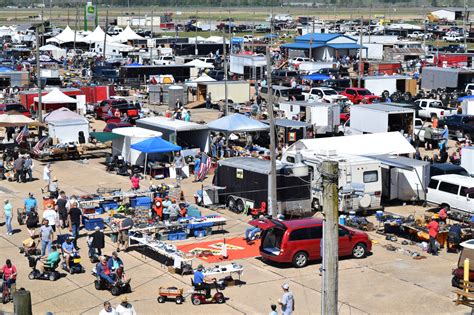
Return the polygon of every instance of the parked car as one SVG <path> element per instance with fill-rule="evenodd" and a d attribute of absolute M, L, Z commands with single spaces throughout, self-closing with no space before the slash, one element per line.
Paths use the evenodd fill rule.
<path fill-rule="evenodd" d="M 14 111 L 18 112 L 28 117 L 31 117 L 31 114 L 22 104 L 18 103 L 0 103 L 0 114 L 4 114 L 9 112 Z"/>
<path fill-rule="evenodd" d="M 452 174 L 465 176 L 469 176 L 469 173 L 463 167 L 449 163 L 436 163 L 430 165 L 430 177 L 441 175 L 447 175 Z"/>
<path fill-rule="evenodd" d="M 121 119 L 116 119 L 112 118 L 112 119 L 107 120 L 107 123 L 103 130 L 103 132 L 113 132 L 111 131 L 118 128 L 129 127 L 133 127 L 133 124 L 132 124 L 128 122 L 123 122 L 119 120 Z"/>
<path fill-rule="evenodd" d="M 308 92 L 302 92 L 303 96 L 304 94 L 305 100 L 320 100 L 324 102 L 333 103 L 348 103 L 349 101 L 347 97 L 343 95 L 337 93 L 337 91 L 331 88 L 323 87 L 314 87 Z"/>
<path fill-rule="evenodd" d="M 256 219 L 249 223 L 262 228 L 260 251 L 261 256 L 265 260 L 283 263 L 292 263 L 294 267 L 299 268 L 306 266 L 309 261 L 321 259 L 321 254 L 322 228 L 323 220 L 319 218 L 307 218 L 301 219 L 284 221 L 274 220 L 267 220 L 263 223 L 259 223 Z M 339 257 L 352 256 L 356 258 L 364 258 L 371 250 L 371 241 L 366 233 L 355 229 L 344 226 L 339 226 Z"/>
<path fill-rule="evenodd" d="M 306 57 L 297 57 L 289 60 L 288 63 L 291 65 L 298 65 L 303 62 L 314 62 L 314 60 Z"/>
<path fill-rule="evenodd" d="M 133 105 L 128 103 L 128 101 L 124 99 L 108 99 L 102 101 L 96 108 L 96 117 L 105 121 L 109 119 L 117 116 L 116 112 L 118 111 L 120 114 L 120 116 L 127 115 L 129 119 L 134 120 L 139 118 L 139 110 Z M 109 113 L 109 108 L 110 110 L 111 113 Z"/>
<path fill-rule="evenodd" d="M 298 74 L 296 71 L 280 70 L 273 70 L 272 73 L 272 83 L 275 84 L 290 86 L 290 82 L 292 78 L 298 78 Z"/>
<path fill-rule="evenodd" d="M 351 84 L 350 79 L 330 79 L 323 81 L 320 85 L 320 87 L 327 87 L 332 88 L 338 92 L 342 92 L 343 91 L 347 88 L 351 88 Z"/>
<path fill-rule="evenodd" d="M 450 175 L 441 175 L 432 177 L 428 186 L 427 197 L 428 202 L 448 208 L 472 213 L 472 209 L 474 209 L 474 193 L 472 192 L 474 189 L 474 178 L 460 175 L 448 174 Z"/>
<path fill-rule="evenodd" d="M 377 96 L 372 93 L 367 89 L 363 88 L 346 88 L 341 94 L 347 97 L 351 102 L 355 104 L 364 103 L 370 104 L 376 102 L 380 102 L 381 98 Z"/>
<path fill-rule="evenodd" d="M 452 115 L 439 122 L 439 126 L 441 127 L 445 124 L 447 125 L 449 130 L 449 134 L 457 138 L 466 137 L 470 137 L 472 140 L 472 136 L 474 136 L 474 115 L 465 115 L 455 114 L 457 115 Z"/>
<path fill-rule="evenodd" d="M 221 81 L 225 79 L 224 71 L 222 70 L 210 70 L 208 73 L 209 76 L 217 81 Z"/>

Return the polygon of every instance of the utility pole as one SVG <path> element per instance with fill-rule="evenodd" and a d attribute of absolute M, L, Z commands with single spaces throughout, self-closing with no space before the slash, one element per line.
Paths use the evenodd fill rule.
<path fill-rule="evenodd" d="M 334 161 L 323 161 L 322 166 L 323 194 L 323 213 L 324 217 L 323 224 L 322 272 L 323 276 L 322 283 L 321 306 L 321 314 L 338 314 L 338 246 L 338 178 L 338 162 Z"/>
<path fill-rule="evenodd" d="M 42 92 L 41 79 L 40 58 L 40 52 L 39 50 L 40 44 L 39 29 L 43 24 L 39 25 L 38 24 L 35 31 L 36 41 L 36 67 L 37 73 L 38 97 L 38 121 L 42 123 Z"/>
<path fill-rule="evenodd" d="M 196 10 L 196 14 L 195 31 L 195 56 L 199 55 L 198 54 L 198 49 L 197 40 L 198 34 L 197 36 L 198 22 L 197 18 L 198 16 L 198 10 Z"/>
<path fill-rule="evenodd" d="M 151 14 L 151 31 L 150 38 L 151 36 L 150 43 L 151 44 L 149 48 L 150 52 L 150 65 L 152 65 L 152 59 L 153 49 L 155 45 L 154 44 L 153 36 L 154 26 L 153 19 L 154 21 L 154 13 L 152 9 Z"/>
<path fill-rule="evenodd" d="M 108 9 L 106 13 L 105 29 L 104 36 L 103 53 L 103 60 L 105 64 L 106 58 L 106 45 L 107 35 L 108 19 Z"/>
<path fill-rule="evenodd" d="M 464 51 L 467 52 L 467 44 L 466 27 L 467 9 L 467 2 L 468 1 L 464 0 L 463 21 L 463 31 L 464 47 Z"/>
<path fill-rule="evenodd" d="M 232 49 L 233 45 L 232 41 L 233 37 L 232 30 L 232 25 L 230 19 L 231 21 L 231 14 L 229 9 L 228 13 L 229 13 L 228 17 L 229 29 L 228 31 L 229 35 L 229 46 L 230 44 L 229 57 L 232 53 Z"/>
<path fill-rule="evenodd" d="M 422 6 L 422 15 L 424 28 L 423 35 L 423 48 L 427 53 L 426 46 L 426 23 L 427 15 L 426 15 L 424 10 L 424 6 Z"/>
<path fill-rule="evenodd" d="M 309 55 L 309 59 L 312 59 L 312 49 L 313 39 L 313 35 L 315 32 L 315 17 L 313 17 L 312 26 L 312 33 L 310 35 Z"/>
<path fill-rule="evenodd" d="M 363 70 L 362 59 L 362 55 L 363 37 L 363 29 L 362 31 L 363 25 L 363 17 L 361 17 L 360 29 L 359 34 L 360 47 L 359 50 L 359 56 L 358 75 L 358 86 L 360 89 L 361 85 L 361 81 L 363 74 Z"/>
<path fill-rule="evenodd" d="M 254 44 L 255 28 L 255 6 L 253 12 L 252 30 L 252 55 L 254 52 Z"/>
<path fill-rule="evenodd" d="M 270 26 L 270 30 L 271 28 L 270 35 L 270 47 L 274 46 L 273 45 L 273 7 L 271 11 Z"/>
<path fill-rule="evenodd" d="M 225 29 L 223 29 L 223 52 L 224 72 L 224 79 L 225 99 L 224 116 L 227 116 L 228 114 L 228 88 L 227 84 L 228 78 L 228 70 L 227 59 L 226 46 Z"/>
<path fill-rule="evenodd" d="M 270 148 L 269 146 L 270 154 L 271 166 L 268 183 L 268 208 L 271 214 L 272 218 L 277 218 L 278 213 L 277 204 L 277 198 L 276 175 L 276 155 L 275 148 L 276 150 L 275 127 L 273 109 L 273 94 L 271 72 L 272 74 L 272 65 L 270 55 L 270 48 L 267 44 L 266 55 L 266 61 L 268 94 L 267 101 L 267 109 L 270 125 Z"/>
<path fill-rule="evenodd" d="M 79 9 L 80 8 L 76 7 L 76 17 L 75 22 L 74 37 L 74 41 L 73 46 L 74 50 L 76 49 L 76 45 L 77 31 L 78 27 L 79 13 Z"/>

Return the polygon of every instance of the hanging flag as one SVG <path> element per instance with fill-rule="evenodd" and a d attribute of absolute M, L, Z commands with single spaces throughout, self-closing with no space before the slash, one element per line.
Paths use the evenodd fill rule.
<path fill-rule="evenodd" d="M 43 137 L 43 138 L 39 140 L 35 146 L 33 148 L 33 153 L 36 155 L 40 155 L 44 146 L 47 142 L 49 139 L 49 137 Z"/>
<path fill-rule="evenodd" d="M 208 173 L 212 163 L 212 159 L 207 155 L 208 154 L 202 153 L 201 160 L 200 168 L 198 174 L 198 180 L 201 181 L 205 178 Z"/>
<path fill-rule="evenodd" d="M 18 134 L 15 140 L 16 140 L 17 143 L 20 144 L 26 141 L 26 140 L 29 135 L 29 131 L 27 126 L 25 125 L 21 131 Z"/>

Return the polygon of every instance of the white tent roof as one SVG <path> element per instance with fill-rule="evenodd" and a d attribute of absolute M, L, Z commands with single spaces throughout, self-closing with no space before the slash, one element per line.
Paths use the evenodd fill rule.
<path fill-rule="evenodd" d="M 199 77 L 191 81 L 186 83 L 187 86 L 192 87 L 197 87 L 197 83 L 200 82 L 212 82 L 216 81 L 216 80 L 206 74 L 204 74 Z"/>
<path fill-rule="evenodd" d="M 159 116 L 144 118 L 137 120 L 137 124 L 151 126 L 156 127 L 160 127 L 164 129 L 178 131 L 206 130 L 210 129 L 205 125 L 200 124 L 192 122 L 189 122 L 181 120 L 176 120 L 172 118 L 168 118 Z"/>
<path fill-rule="evenodd" d="M 113 41 L 118 42 L 126 42 L 130 40 L 137 40 L 144 39 L 143 37 L 139 35 L 131 29 L 129 25 L 127 25 L 127 27 L 120 33 L 112 38 Z"/>
<path fill-rule="evenodd" d="M 59 90 L 59 89 L 56 88 L 51 90 L 48 94 L 42 97 L 42 104 L 52 104 L 71 103 L 75 103 L 78 101 L 77 100 L 73 98 L 68 96 Z M 33 101 L 38 102 L 38 97 L 35 97 Z"/>
<path fill-rule="evenodd" d="M 51 42 L 55 42 L 61 44 L 65 43 L 74 42 L 75 32 L 68 26 L 66 26 L 66 27 L 61 33 L 54 37 L 50 38 L 46 40 L 47 43 Z M 76 32 L 76 42 L 82 42 L 82 37 L 78 34 L 80 33 Z"/>
<path fill-rule="evenodd" d="M 163 133 L 157 131 L 149 130 L 144 128 L 136 127 L 125 127 L 121 128 L 116 128 L 112 130 L 112 133 L 127 137 L 144 138 L 161 137 Z"/>
<path fill-rule="evenodd" d="M 104 35 L 106 36 L 106 40 L 108 41 L 112 41 L 112 37 L 108 35 L 105 35 L 105 33 L 100 26 L 97 26 L 95 30 L 93 32 L 82 39 L 83 42 L 90 44 L 97 42 L 105 41 L 104 40 Z"/>
<path fill-rule="evenodd" d="M 27 117 L 22 114 L 1 114 L 0 117 L 0 126 L 2 127 L 13 126 L 17 126 L 28 125 L 36 122 L 30 118 Z"/>
<path fill-rule="evenodd" d="M 51 112 L 47 115 L 45 116 L 44 121 L 48 123 L 55 122 L 76 121 L 80 121 L 88 124 L 88 120 L 82 116 L 74 112 L 67 108 L 62 107 L 58 109 Z"/>
<path fill-rule="evenodd" d="M 361 156 L 369 156 L 391 154 L 406 154 L 415 153 L 415 149 L 405 138 L 400 132 L 389 132 L 387 133 L 379 133 L 358 135 L 339 137 L 335 137 L 311 139 L 303 139 L 298 141 L 289 147 L 287 151 L 306 150 L 310 150 L 323 153 L 329 151 L 334 151 L 338 154 L 347 154 Z"/>
<path fill-rule="evenodd" d="M 54 45 L 48 44 L 46 45 L 45 45 L 39 48 L 40 51 L 65 51 L 65 50 L 61 48 Z"/>
<path fill-rule="evenodd" d="M 211 64 L 198 59 L 195 59 L 189 62 L 185 63 L 185 65 L 193 66 L 197 68 L 209 68 L 213 69 L 215 67 Z"/>

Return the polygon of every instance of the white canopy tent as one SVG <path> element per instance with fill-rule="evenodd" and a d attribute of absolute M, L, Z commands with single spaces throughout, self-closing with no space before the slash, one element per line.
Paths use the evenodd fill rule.
<path fill-rule="evenodd" d="M 196 88 L 198 83 L 201 82 L 212 82 L 216 81 L 216 80 L 206 74 L 204 74 L 199 77 L 191 81 L 185 83 L 188 87 L 192 87 Z"/>
<path fill-rule="evenodd" d="M 129 25 L 127 25 L 127 27 L 120 33 L 112 38 L 113 41 L 118 42 L 126 42 L 132 40 L 139 40 L 144 39 L 144 38 L 131 29 Z"/>
<path fill-rule="evenodd" d="M 400 132 L 390 132 L 386 133 L 378 133 L 338 137 L 310 139 L 303 139 L 298 141 L 289 147 L 287 151 L 310 150 L 317 152 L 326 153 L 330 151 L 334 151 L 338 154 L 345 154 L 363 156 L 388 155 L 386 154 L 397 155 L 415 153 L 415 149 Z"/>
<path fill-rule="evenodd" d="M 42 103 L 45 104 L 59 104 L 63 103 L 67 104 L 72 103 L 77 103 L 77 99 L 68 96 L 62 92 L 57 88 L 51 90 L 48 94 L 42 97 Z M 35 96 L 34 101 L 38 102 L 39 98 Z"/>
<path fill-rule="evenodd" d="M 88 142 L 89 134 L 89 123 L 87 119 L 80 115 L 66 108 L 60 108 L 48 114 L 44 119 L 47 124 L 48 122 L 48 134 L 51 136 L 49 137 L 58 139 L 59 143 L 79 142 L 79 135 L 81 132 L 84 137 L 85 142 Z"/>
<path fill-rule="evenodd" d="M 39 48 L 40 51 L 43 51 L 50 52 L 53 58 L 58 59 L 59 59 L 62 57 L 66 57 L 66 50 L 56 46 L 49 44 L 48 44 Z"/>
<path fill-rule="evenodd" d="M 105 33 L 100 26 L 97 26 L 95 30 L 93 32 L 82 39 L 83 42 L 90 44 L 98 42 L 104 41 L 104 35 L 106 39 L 106 41 L 111 41 L 113 40 L 111 36 L 105 34 Z"/>
<path fill-rule="evenodd" d="M 54 37 L 50 38 L 46 40 L 47 43 L 54 42 L 61 44 L 72 42 L 76 39 L 75 41 L 78 42 L 82 42 L 83 37 L 77 32 L 73 31 L 69 26 L 66 26 L 66 27 L 61 33 Z"/>

